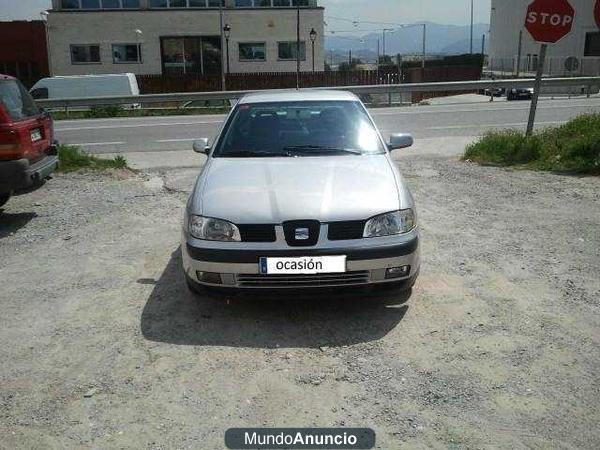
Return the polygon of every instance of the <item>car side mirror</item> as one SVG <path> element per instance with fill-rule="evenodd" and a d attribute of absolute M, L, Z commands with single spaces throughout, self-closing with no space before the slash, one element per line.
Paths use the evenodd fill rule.
<path fill-rule="evenodd" d="M 393 150 L 411 147 L 414 143 L 414 139 L 412 135 L 406 134 L 397 133 L 390 136 L 390 140 L 388 146 L 389 150 Z"/>
<path fill-rule="evenodd" d="M 208 155 L 208 154 L 210 150 L 209 139 L 207 138 L 202 138 L 193 142 L 193 149 L 196 153 Z"/>

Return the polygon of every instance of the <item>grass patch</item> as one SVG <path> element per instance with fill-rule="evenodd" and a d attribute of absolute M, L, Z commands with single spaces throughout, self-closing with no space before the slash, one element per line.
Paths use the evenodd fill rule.
<path fill-rule="evenodd" d="M 146 109 L 132 109 L 130 110 L 112 106 L 107 107 L 95 107 L 85 111 L 54 111 L 50 113 L 54 120 L 100 119 L 103 118 L 136 117 L 171 116 L 178 115 L 196 115 L 219 114 L 227 114 L 230 109 L 225 107 L 197 108 L 168 108 Z"/>
<path fill-rule="evenodd" d="M 508 166 L 519 166 L 532 169 L 557 172 L 600 175 L 600 114 L 586 114 L 578 117 L 559 127 L 549 128 L 536 132 L 531 136 L 527 136 L 522 132 L 513 130 L 497 132 L 489 132 L 476 142 L 467 147 L 463 159 L 487 165 Z"/>
<path fill-rule="evenodd" d="M 59 163 L 59 172 L 69 172 L 82 169 L 102 170 L 109 169 L 122 169 L 127 168 L 127 160 L 121 156 L 110 159 L 99 158 L 82 152 L 79 148 L 74 146 L 60 145 L 58 149 Z"/>

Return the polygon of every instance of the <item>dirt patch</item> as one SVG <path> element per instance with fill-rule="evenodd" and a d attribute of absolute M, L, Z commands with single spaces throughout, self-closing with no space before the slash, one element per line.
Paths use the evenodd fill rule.
<path fill-rule="evenodd" d="M 423 241 L 423 265 L 420 279 L 409 297 L 364 292 L 306 297 L 235 299 L 220 302 L 190 295 L 180 272 L 179 237 L 185 192 L 166 188 L 152 176 L 60 175 L 36 192 L 10 200 L 0 215 L 0 343 L 0 431 L 5 448 L 49 447 L 222 448 L 224 430 L 241 426 L 362 426 L 376 429 L 378 448 L 417 447 L 559 447 L 598 448 L 600 327 L 600 180 L 480 167 L 440 158 L 417 156 L 399 161 L 418 203 Z"/>

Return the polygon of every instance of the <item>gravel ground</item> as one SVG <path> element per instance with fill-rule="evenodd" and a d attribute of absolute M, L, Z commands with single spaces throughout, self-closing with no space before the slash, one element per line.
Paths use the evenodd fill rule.
<path fill-rule="evenodd" d="M 420 278 L 409 297 L 389 293 L 324 294 L 307 298 L 239 298 L 217 301 L 188 294 L 180 271 L 179 228 L 185 193 L 163 188 L 160 178 L 127 173 L 59 175 L 38 191 L 12 199 L 0 214 L 0 436 L 0 448 L 222 448 L 225 428 L 245 426 L 340 426 L 375 428 L 378 448 L 600 448 L 600 390 L 600 180 L 481 167 L 439 157 L 415 156 L 399 160 L 420 209 L 424 260 Z"/>

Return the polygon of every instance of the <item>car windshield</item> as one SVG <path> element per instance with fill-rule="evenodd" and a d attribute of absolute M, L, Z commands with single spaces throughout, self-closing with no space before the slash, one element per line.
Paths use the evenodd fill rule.
<path fill-rule="evenodd" d="M 15 121 L 34 116 L 39 114 L 39 109 L 26 89 L 17 80 L 0 80 L 0 103 L 3 105 L 11 119 Z"/>
<path fill-rule="evenodd" d="M 213 157 L 289 157 L 380 154 L 386 151 L 375 128 L 361 103 L 354 101 L 306 101 L 304 102 L 284 102 L 245 104 L 238 105 L 229 121 L 223 134 L 214 151 Z"/>

